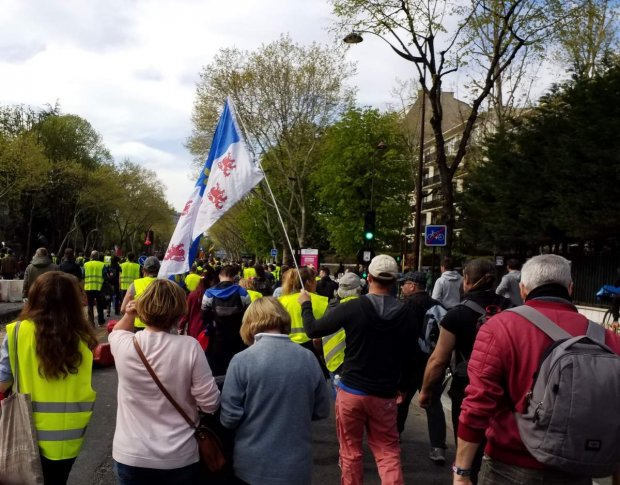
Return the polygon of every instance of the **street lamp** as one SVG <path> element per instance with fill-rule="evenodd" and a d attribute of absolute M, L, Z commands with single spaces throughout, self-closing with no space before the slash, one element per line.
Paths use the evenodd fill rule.
<path fill-rule="evenodd" d="M 408 61 L 418 64 L 422 64 L 423 70 L 421 81 L 422 87 L 422 93 L 420 123 L 419 158 L 419 162 L 418 171 L 416 179 L 416 190 L 414 232 L 413 251 L 413 269 L 420 270 L 420 256 L 421 220 L 422 201 L 423 197 L 422 190 L 422 182 L 424 171 L 424 148 L 425 126 L 426 96 L 424 89 L 426 78 L 426 69 L 425 58 L 413 56 L 409 53 L 398 49 L 382 36 L 372 31 L 361 31 L 357 30 L 350 33 L 343 38 L 343 42 L 350 44 L 359 44 L 364 40 L 361 34 L 366 33 L 374 35 L 378 37 L 388 44 L 398 55 Z M 426 42 L 424 45 L 426 51 Z"/>

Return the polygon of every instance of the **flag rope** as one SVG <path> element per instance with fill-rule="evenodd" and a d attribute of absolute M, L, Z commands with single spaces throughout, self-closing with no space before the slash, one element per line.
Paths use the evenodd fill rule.
<path fill-rule="evenodd" d="M 266 173 L 262 166 L 262 164 L 254 151 L 254 147 L 250 147 L 256 162 L 262 173 L 268 189 L 268 191 L 272 199 L 285 237 L 293 260 L 294 265 L 297 271 L 301 286 L 301 290 L 305 289 L 303 281 L 301 276 L 300 269 L 297 263 L 293 249 L 280 211 Z M 238 114 L 235 109 L 234 112 L 241 125 L 244 132 L 248 133 L 242 118 L 238 116 Z M 232 100 L 230 100 L 231 104 Z"/>

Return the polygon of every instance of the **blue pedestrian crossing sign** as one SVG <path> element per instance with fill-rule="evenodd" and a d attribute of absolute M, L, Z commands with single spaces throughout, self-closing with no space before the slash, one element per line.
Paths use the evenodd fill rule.
<path fill-rule="evenodd" d="M 425 246 L 445 246 L 447 237 L 447 225 L 425 225 Z"/>
<path fill-rule="evenodd" d="M 276 248 L 272 248 L 270 253 L 273 258 L 277 257 L 278 253 L 278 250 Z"/>

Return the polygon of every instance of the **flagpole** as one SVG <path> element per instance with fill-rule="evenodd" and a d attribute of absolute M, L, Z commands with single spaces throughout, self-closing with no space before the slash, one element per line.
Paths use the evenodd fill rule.
<path fill-rule="evenodd" d="M 263 168 L 259 158 L 254 151 L 254 147 L 252 147 L 252 152 L 258 166 L 262 172 L 270 195 L 272 199 L 286 240 L 290 251 L 293 258 L 293 262 L 298 274 L 301 285 L 301 290 L 305 289 L 299 266 L 298 266 L 292 246 L 280 211 L 267 176 L 265 171 Z M 239 117 L 235 109 L 234 111 L 235 117 L 239 120 L 244 132 L 248 133 L 242 118 Z M 234 106 L 231 99 L 230 103 Z"/>

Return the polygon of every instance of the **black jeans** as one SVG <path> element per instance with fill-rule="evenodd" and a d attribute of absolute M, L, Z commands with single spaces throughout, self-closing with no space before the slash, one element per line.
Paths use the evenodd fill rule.
<path fill-rule="evenodd" d="M 528 469 L 503 463 L 484 455 L 478 481 L 479 485 L 592 485 L 592 478 L 573 476 L 560 471 L 552 470 L 538 470 Z"/>
<path fill-rule="evenodd" d="M 202 471 L 200 462 L 184 467 L 173 469 L 156 469 L 130 466 L 119 463 L 114 460 L 113 465 L 114 471 L 119 485 L 197 485 L 202 483 L 201 475 Z"/>
<path fill-rule="evenodd" d="M 61 460 L 51 460 L 41 456 L 41 462 L 45 485 L 64 485 L 67 483 L 70 472 L 76 458 Z"/>
<path fill-rule="evenodd" d="M 432 399 L 430 405 L 426 410 L 428 432 L 431 446 L 433 448 L 447 448 L 446 443 L 446 428 L 445 415 L 441 401 L 441 396 L 443 389 L 443 384 L 442 380 L 438 380 L 433 387 L 432 392 Z M 403 402 L 397 406 L 397 428 L 399 433 L 403 432 L 408 414 L 411 401 L 415 395 L 419 390 L 417 387 L 406 392 Z"/>
<path fill-rule="evenodd" d="M 465 389 L 469 382 L 468 379 L 453 377 L 452 384 L 448 393 L 448 394 L 451 399 L 451 411 L 455 442 L 457 446 L 457 433 L 462 404 L 465 397 Z M 478 483 L 478 476 L 481 466 L 482 459 L 486 442 L 486 438 L 481 442 L 472 464 L 472 471 L 471 480 L 474 484 Z"/>
<path fill-rule="evenodd" d="M 105 322 L 104 312 L 105 310 L 105 298 L 102 296 L 100 291 L 94 290 L 87 290 L 86 293 L 87 297 L 88 309 L 88 317 L 90 322 L 94 325 L 94 307 L 96 302 L 98 318 L 98 324 L 102 326 Z"/>

